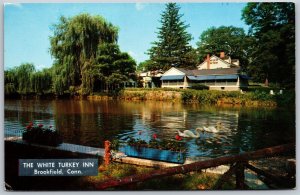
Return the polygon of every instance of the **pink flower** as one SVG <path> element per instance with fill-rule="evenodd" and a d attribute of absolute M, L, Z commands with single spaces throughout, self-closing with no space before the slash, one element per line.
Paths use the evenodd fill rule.
<path fill-rule="evenodd" d="M 51 124 L 49 127 L 50 128 L 52 128 Z"/>
<path fill-rule="evenodd" d="M 157 134 L 153 134 L 153 139 L 157 139 Z"/>
<path fill-rule="evenodd" d="M 179 141 L 182 140 L 182 137 L 178 135 L 177 136 L 176 134 L 175 139 Z"/>
<path fill-rule="evenodd" d="M 43 126 L 43 124 L 39 124 L 38 127 L 42 128 Z"/>
<path fill-rule="evenodd" d="M 142 131 L 138 131 L 138 135 L 141 135 L 142 133 Z"/>
<path fill-rule="evenodd" d="M 28 130 L 32 128 L 32 127 L 33 126 L 29 125 L 27 126 L 26 127 L 27 131 Z"/>

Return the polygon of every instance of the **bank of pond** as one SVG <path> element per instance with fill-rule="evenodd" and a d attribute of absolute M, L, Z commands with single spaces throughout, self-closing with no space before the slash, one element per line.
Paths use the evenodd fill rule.
<path fill-rule="evenodd" d="M 105 100 L 116 99 L 130 101 L 143 101 L 147 100 L 158 101 L 166 101 L 188 103 L 195 103 L 211 105 L 237 105 L 249 107 L 256 107 L 260 106 L 271 107 L 295 107 L 295 90 L 270 90 L 269 88 L 265 88 L 257 90 L 239 91 L 227 91 L 205 90 L 186 89 L 156 88 L 152 89 L 146 88 L 127 88 L 119 90 L 105 93 L 105 92 L 91 94 L 89 95 L 71 94 L 67 92 L 64 94 L 58 96 L 52 93 L 42 94 L 27 94 L 23 95 L 19 94 L 15 94 L 8 96 L 4 96 L 8 99 L 66 99 L 70 98 L 74 99 Z"/>

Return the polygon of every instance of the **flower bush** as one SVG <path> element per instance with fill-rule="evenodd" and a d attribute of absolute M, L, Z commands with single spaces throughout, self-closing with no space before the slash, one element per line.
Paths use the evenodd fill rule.
<path fill-rule="evenodd" d="M 28 142 L 29 143 L 35 143 L 43 145 L 56 146 L 60 145 L 62 142 L 62 137 L 59 133 L 59 132 L 53 129 L 52 130 L 52 126 L 50 126 L 47 128 L 45 128 L 43 124 L 39 124 L 35 126 L 34 126 L 32 122 L 26 127 L 26 128 L 22 135 L 22 138 L 23 140 Z"/>

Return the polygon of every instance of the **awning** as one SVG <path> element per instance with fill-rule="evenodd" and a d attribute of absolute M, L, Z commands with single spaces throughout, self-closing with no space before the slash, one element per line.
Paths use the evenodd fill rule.
<path fill-rule="evenodd" d="M 237 79 L 238 77 L 238 75 L 217 75 L 216 78 L 218 80 L 228 80 Z"/>
<path fill-rule="evenodd" d="M 240 78 L 248 80 L 251 79 L 251 78 L 246 75 L 240 75 Z"/>
<path fill-rule="evenodd" d="M 159 79 L 162 80 L 183 80 L 184 76 L 185 75 L 171 75 L 169 76 L 163 76 Z"/>
<path fill-rule="evenodd" d="M 199 81 L 210 80 L 228 80 L 237 79 L 238 77 L 238 75 L 205 75 L 201 76 L 189 76 L 187 77 L 191 80 Z"/>

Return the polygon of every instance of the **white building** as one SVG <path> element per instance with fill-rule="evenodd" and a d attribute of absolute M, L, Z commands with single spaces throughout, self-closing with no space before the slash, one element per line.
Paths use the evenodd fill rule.
<path fill-rule="evenodd" d="M 196 85 L 203 85 L 207 86 L 211 90 L 219 90 L 232 91 L 239 90 L 248 86 L 248 79 L 247 75 L 241 73 L 238 60 L 232 60 L 228 57 L 222 59 L 214 55 L 211 57 L 208 56 L 206 60 L 198 66 L 198 69 L 193 70 L 189 70 L 181 68 L 176 68 L 174 67 L 165 72 L 162 76 L 160 80 L 162 81 L 161 88 L 190 88 Z M 221 53 L 221 58 L 222 57 L 222 51 Z"/>
<path fill-rule="evenodd" d="M 161 85 L 160 79 L 163 74 L 163 72 L 161 71 L 146 71 L 148 72 L 143 72 L 139 74 L 139 78 L 140 77 L 142 78 L 141 83 L 142 81 L 143 88 L 151 88 L 160 87 Z"/>
<path fill-rule="evenodd" d="M 200 70 L 205 69 L 211 69 L 226 68 L 239 67 L 239 60 L 237 59 L 231 59 L 231 57 L 230 56 L 226 56 L 224 52 L 221 52 L 220 55 L 220 57 L 218 57 L 214 55 L 211 56 L 207 55 L 207 59 L 199 65 L 196 67 Z"/>

